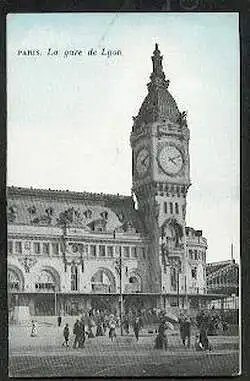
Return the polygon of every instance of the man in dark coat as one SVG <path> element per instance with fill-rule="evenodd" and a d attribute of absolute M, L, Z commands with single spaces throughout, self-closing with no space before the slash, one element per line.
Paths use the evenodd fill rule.
<path fill-rule="evenodd" d="M 137 342 L 139 339 L 139 332 L 142 327 L 142 322 L 140 317 L 136 317 L 134 323 L 133 327 L 135 335 Z"/>
<path fill-rule="evenodd" d="M 64 328 L 63 333 L 64 339 L 63 346 L 69 347 L 69 328 L 68 323 L 67 323 Z"/>
<path fill-rule="evenodd" d="M 81 329 L 79 320 L 76 320 L 75 325 L 74 323 L 73 333 L 75 336 L 74 345 L 73 343 L 73 348 L 76 348 L 78 344 L 78 348 L 79 346 L 81 333 Z"/>
<path fill-rule="evenodd" d="M 186 343 L 186 339 L 188 340 L 187 344 L 188 348 L 190 348 L 190 344 L 191 328 L 191 323 L 190 318 L 186 317 L 185 318 L 183 324 L 183 342 L 184 346 Z"/>
<path fill-rule="evenodd" d="M 59 327 L 61 326 L 62 318 L 61 316 L 58 316 L 57 320 L 58 324 L 58 328 Z"/>

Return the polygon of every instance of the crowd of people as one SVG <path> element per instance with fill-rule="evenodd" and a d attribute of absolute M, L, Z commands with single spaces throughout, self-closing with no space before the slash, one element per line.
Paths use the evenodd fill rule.
<path fill-rule="evenodd" d="M 185 312 L 180 312 L 178 318 L 176 315 L 176 320 L 165 311 L 159 311 L 157 315 L 159 325 L 155 332 L 156 333 L 155 344 L 155 349 L 168 349 L 168 343 L 169 331 L 179 327 L 180 337 L 182 343 L 184 347 L 190 348 L 191 344 L 191 333 L 195 334 L 195 339 L 194 346 L 197 351 L 205 350 L 211 350 L 212 347 L 208 339 L 208 335 L 217 328 L 221 326 L 221 329 L 227 329 L 225 323 L 217 312 L 210 310 L 199 311 L 196 317 L 191 317 Z M 133 315 L 126 314 L 123 316 L 122 325 L 117 314 L 109 314 L 104 311 L 101 312 L 92 310 L 87 313 L 76 320 L 72 328 L 72 334 L 74 335 L 72 348 L 84 348 L 86 339 L 108 335 L 112 343 L 117 336 L 117 327 L 122 328 L 123 333 L 129 335 L 132 328 L 136 341 L 139 341 L 140 333 L 144 325 L 143 318 L 143 314 L 137 312 Z M 70 336 L 71 334 L 69 325 L 67 322 L 63 328 L 63 336 L 64 340 L 62 345 L 69 348 Z M 31 337 L 36 337 L 38 333 L 36 321 L 32 320 Z M 62 321 L 62 317 L 58 316 L 57 323 L 60 328 Z"/>
<path fill-rule="evenodd" d="M 117 335 L 117 328 L 121 328 L 120 325 L 120 320 L 117 314 L 93 313 L 93 311 L 89 311 L 87 314 L 76 320 L 73 327 L 72 332 L 74 336 L 72 348 L 84 348 L 86 337 L 88 339 L 100 336 L 105 336 L 108 335 L 112 343 Z M 134 315 L 132 321 L 127 314 L 125 315 L 123 320 L 122 325 L 123 332 L 129 336 L 131 324 L 133 329 L 136 340 L 137 342 L 139 340 L 140 332 L 143 326 L 142 320 L 141 316 Z M 67 322 L 63 329 L 63 334 L 64 340 L 62 345 L 68 347 L 69 347 L 69 342 L 70 330 L 69 325 Z M 57 320 L 58 326 L 59 328 L 62 322 L 62 318 L 60 315 Z"/>

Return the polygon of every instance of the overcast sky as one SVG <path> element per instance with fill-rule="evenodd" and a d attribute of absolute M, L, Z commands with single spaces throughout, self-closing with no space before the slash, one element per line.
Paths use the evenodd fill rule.
<path fill-rule="evenodd" d="M 131 167 L 131 151 L 129 140 L 132 123 L 132 116 L 136 116 L 147 91 L 146 85 L 152 70 L 151 56 L 157 41 L 164 58 L 163 64 L 166 76 L 170 81 L 169 90 L 175 98 L 181 111 L 187 110 L 190 133 L 191 177 L 192 185 L 189 190 L 188 198 L 187 225 L 202 230 L 208 241 L 208 261 L 230 259 L 230 243 L 235 243 L 235 257 L 239 259 L 239 109 L 239 49 L 238 16 L 232 13 L 111 13 L 59 14 L 13 14 L 8 16 L 7 27 L 8 103 L 8 185 L 95 192 L 130 194 L 132 180 Z M 122 55 L 110 57 L 100 55 L 102 49 L 121 49 Z M 64 57 L 64 51 L 71 49 L 82 50 L 82 56 Z M 29 56 L 23 54 L 25 49 L 39 50 L 41 55 Z M 58 55 L 48 57 L 47 50 L 58 50 Z M 90 57 L 86 52 L 93 47 L 98 54 Z"/>

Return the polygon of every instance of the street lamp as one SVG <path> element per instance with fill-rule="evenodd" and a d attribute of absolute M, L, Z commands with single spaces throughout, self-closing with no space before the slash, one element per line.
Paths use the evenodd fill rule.
<path fill-rule="evenodd" d="M 122 249 L 120 245 L 119 254 L 119 261 L 116 260 L 115 263 L 115 268 L 119 276 L 120 289 L 119 300 L 120 318 L 120 324 L 121 336 L 123 336 L 123 321 L 122 323 L 123 317 L 123 302 L 122 283 L 122 265 L 123 267 L 122 258 Z M 116 233 L 114 230 L 113 234 L 114 240 L 116 237 Z"/>

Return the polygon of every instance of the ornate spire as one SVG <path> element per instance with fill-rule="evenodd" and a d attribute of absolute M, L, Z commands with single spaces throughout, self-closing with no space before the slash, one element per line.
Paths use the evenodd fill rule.
<path fill-rule="evenodd" d="M 164 75 L 162 63 L 163 56 L 161 56 L 161 53 L 159 49 L 158 50 L 158 45 L 156 42 L 155 47 L 155 49 L 153 53 L 152 59 L 153 65 L 153 72 L 154 76 L 165 78 L 165 73 Z"/>
<path fill-rule="evenodd" d="M 180 123 L 181 114 L 176 103 L 174 99 L 168 90 L 169 84 L 169 80 L 165 80 L 165 75 L 163 69 L 163 63 L 162 65 L 163 56 L 162 56 L 157 43 L 155 45 L 155 49 L 153 52 L 153 56 L 151 57 L 153 65 L 153 70 L 150 76 L 150 81 L 147 85 L 148 89 L 148 93 L 142 104 L 142 105 L 136 118 L 134 118 L 134 127 L 139 126 L 144 123 L 148 123 L 156 121 L 166 121 L 168 120 L 175 123 Z"/>

